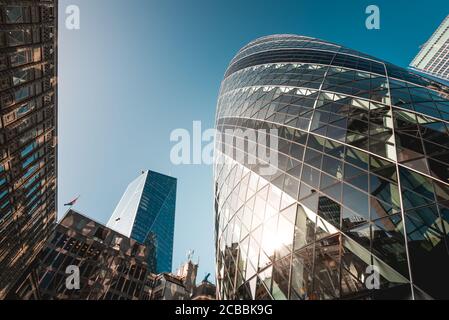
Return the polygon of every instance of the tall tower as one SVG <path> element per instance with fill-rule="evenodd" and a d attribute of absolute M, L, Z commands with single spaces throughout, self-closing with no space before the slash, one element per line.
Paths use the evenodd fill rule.
<path fill-rule="evenodd" d="M 449 81 L 449 14 L 430 38 L 423 46 L 418 54 L 414 59 L 410 65 L 413 69 L 444 80 Z"/>
<path fill-rule="evenodd" d="M 108 227 L 124 235 L 132 238 L 144 244 L 149 236 L 153 236 L 156 246 L 156 269 L 157 273 L 166 272 L 171 272 L 172 264 L 175 212 L 177 179 L 151 171 L 145 171 L 137 178 L 129 184 L 119 203 L 107 224 Z"/>
<path fill-rule="evenodd" d="M 274 35 L 258 39 L 243 47 L 231 62 L 225 74 L 218 100 L 216 126 L 222 137 L 216 143 L 214 175 L 216 219 L 216 271 L 219 297 L 223 299 L 295 299 L 404 298 L 408 299 L 449 298 L 449 255 L 447 251 L 449 223 L 449 87 L 368 55 L 321 40 L 297 35 Z M 378 285 L 367 282 L 377 271 Z M 263 152 L 254 153 L 254 141 Z M 270 139 L 258 139 L 267 134 Z"/>
<path fill-rule="evenodd" d="M 35 257 L 54 228 L 56 217 L 56 151 L 57 133 L 56 129 L 57 109 L 57 0 L 30 1 L 10 0 L 0 5 L 0 271 L 0 299 L 4 297 L 17 278 Z"/>

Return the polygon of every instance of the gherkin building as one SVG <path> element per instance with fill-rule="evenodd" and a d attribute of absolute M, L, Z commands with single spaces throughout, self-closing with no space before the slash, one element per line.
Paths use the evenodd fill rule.
<path fill-rule="evenodd" d="M 449 131 L 449 88 L 440 83 L 371 56 L 318 39 L 294 35 L 272 35 L 254 40 L 239 51 L 226 70 L 217 105 L 214 175 L 215 213 L 216 279 L 219 299 L 282 300 L 377 299 L 449 299 Z M 265 132 L 267 139 L 255 139 L 249 132 Z M 253 152 L 250 146 L 266 147 L 265 152 Z"/>

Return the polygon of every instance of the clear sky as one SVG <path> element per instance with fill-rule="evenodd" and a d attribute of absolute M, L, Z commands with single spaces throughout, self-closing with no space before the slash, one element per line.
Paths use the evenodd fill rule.
<path fill-rule="evenodd" d="M 311 36 L 338 43 L 406 67 L 420 48 L 449 12 L 448 0 L 407 1 L 403 0 L 350 1 L 298 0 L 291 1 L 207 0 L 60 0 L 59 59 L 59 217 L 65 213 L 64 204 L 79 194 L 81 198 L 74 208 L 99 222 L 106 223 L 129 182 L 138 176 L 142 169 L 151 169 L 178 178 L 178 187 L 173 266 L 175 270 L 186 258 L 186 252 L 191 248 L 200 260 L 199 281 L 208 272 L 214 273 L 214 240 L 212 167 L 204 165 L 176 166 L 170 163 L 170 132 L 178 128 L 192 129 L 192 121 L 201 120 L 203 129 L 213 127 L 216 102 L 221 81 L 227 65 L 237 51 L 248 42 L 260 36 L 278 33 L 291 33 Z M 65 7 L 73 4 L 78 5 L 81 12 L 81 30 L 66 30 L 65 25 Z M 367 30 L 365 8 L 371 4 L 379 6 L 381 13 L 381 30 Z"/>

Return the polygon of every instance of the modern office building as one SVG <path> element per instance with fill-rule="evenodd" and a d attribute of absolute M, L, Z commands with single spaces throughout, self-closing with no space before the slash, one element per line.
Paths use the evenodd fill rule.
<path fill-rule="evenodd" d="M 419 52 L 410 65 L 412 68 L 429 75 L 449 81 L 449 15 L 448 15 L 428 41 L 424 44 Z"/>
<path fill-rule="evenodd" d="M 172 266 L 172 259 L 175 215 L 177 179 L 151 171 L 145 171 L 136 179 L 130 183 L 106 226 L 122 234 L 141 242 L 143 244 L 148 236 L 154 236 L 156 244 L 156 273 L 171 272 Z"/>
<path fill-rule="evenodd" d="M 0 271 L 0 299 L 4 298 L 14 282 L 34 258 L 52 232 L 56 221 L 56 153 L 57 133 L 56 129 L 57 109 L 57 0 L 30 1 L 10 0 L 0 4 Z"/>
<path fill-rule="evenodd" d="M 365 54 L 314 38 L 292 35 L 274 35 L 258 39 L 243 47 L 229 65 L 222 84 L 217 107 L 216 126 L 221 135 L 217 138 L 214 170 L 216 221 L 216 272 L 219 299 L 368 299 L 383 298 L 418 299 L 449 298 L 449 242 L 449 87 Z M 250 136 L 254 129 L 267 133 L 269 140 Z M 255 153 L 254 142 L 262 152 Z"/>
<path fill-rule="evenodd" d="M 147 261 L 154 259 L 154 247 L 150 241 L 144 244 L 138 242 L 108 228 L 84 216 L 73 210 L 69 210 L 57 226 L 54 234 L 26 273 L 20 278 L 15 287 L 8 295 L 6 299 L 43 300 L 150 300 L 155 278 Z M 79 272 L 79 288 L 74 287 L 75 281 L 71 277 L 74 269 L 67 269 L 71 266 L 77 268 Z M 67 281 L 71 286 L 67 287 Z"/>

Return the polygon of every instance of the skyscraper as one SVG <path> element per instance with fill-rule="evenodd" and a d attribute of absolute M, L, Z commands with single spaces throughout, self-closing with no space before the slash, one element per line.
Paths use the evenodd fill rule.
<path fill-rule="evenodd" d="M 1 121 L 0 150 L 0 299 L 4 297 L 15 281 L 37 254 L 53 230 L 56 218 L 56 151 L 57 133 L 56 129 L 57 113 L 57 0 L 31 1 L 10 0 L 0 6 L 0 113 Z"/>
<path fill-rule="evenodd" d="M 217 104 L 216 126 L 222 137 L 216 143 L 214 178 L 215 182 L 217 291 L 221 299 L 348 299 L 395 298 L 414 299 L 449 298 L 449 256 L 448 252 L 449 206 L 449 87 L 365 54 L 314 38 L 292 35 L 275 35 L 257 39 L 242 48 L 231 62 L 225 74 Z M 255 154 L 238 148 L 234 142 L 242 142 L 242 131 L 261 130 L 269 133 L 271 151 L 278 160 L 268 164 L 264 156 L 258 154 L 255 162 L 250 160 Z M 249 153 L 243 158 L 236 156 L 243 151 Z M 271 165 L 271 170 L 261 170 Z"/>
<path fill-rule="evenodd" d="M 171 272 L 172 264 L 173 243 L 175 214 L 177 179 L 151 171 L 145 171 L 136 179 L 130 183 L 106 226 L 112 229 L 136 240 L 142 243 L 146 240 L 148 236 L 154 236 L 156 245 L 156 255 L 157 273 L 166 272 Z"/>
<path fill-rule="evenodd" d="M 415 57 L 410 66 L 418 71 L 449 81 L 449 14 L 428 41 L 423 46 L 417 56 Z"/>

